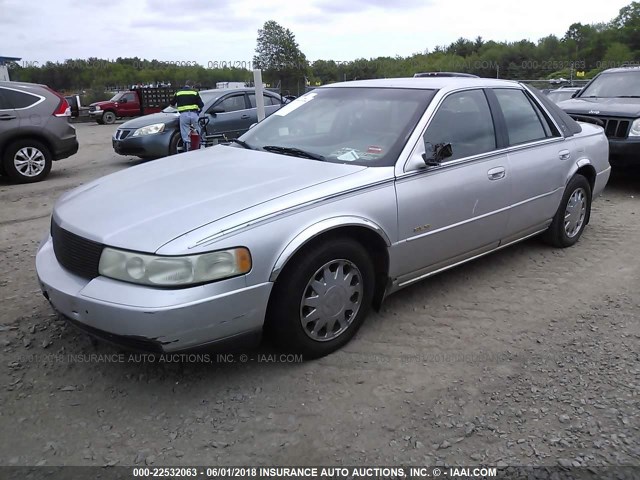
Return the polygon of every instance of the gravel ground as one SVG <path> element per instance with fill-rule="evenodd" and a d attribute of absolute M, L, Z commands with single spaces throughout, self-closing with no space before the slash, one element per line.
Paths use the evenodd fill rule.
<path fill-rule="evenodd" d="M 31 186 L 12 185 L 0 177 L 0 245 L 5 273 L 0 280 L 0 465 L 94 465 L 331 464 L 562 465 L 567 466 L 640 465 L 640 263 L 640 171 L 617 172 L 594 208 L 591 223 L 576 247 L 556 251 L 533 239 L 415 285 L 389 298 L 380 313 L 373 314 L 347 348 L 322 359 L 303 363 L 281 357 L 268 346 L 247 353 L 247 361 L 199 363 L 147 361 L 103 344 L 96 345 L 55 316 L 38 290 L 33 264 L 36 247 L 48 227 L 48 217 L 55 199 L 66 190 L 94 178 L 141 162 L 113 154 L 109 139 L 116 126 L 82 124 L 77 126 L 81 146 L 79 154 L 55 164 L 48 180 Z"/>

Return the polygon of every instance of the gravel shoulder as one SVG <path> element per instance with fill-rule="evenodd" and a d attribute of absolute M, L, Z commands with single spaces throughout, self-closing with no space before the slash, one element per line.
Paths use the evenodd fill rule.
<path fill-rule="evenodd" d="M 48 218 L 55 199 L 67 189 L 141 161 L 113 154 L 109 138 L 117 126 L 77 125 L 81 152 L 54 164 L 49 180 L 24 187 L 0 179 L 0 249 L 5 267 L 0 283 L 0 465 L 240 465 L 481 464 L 504 465 L 640 465 L 640 171 L 616 172 L 602 197 L 595 201 L 590 225 L 575 248 L 554 250 L 533 239 L 436 276 L 389 297 L 381 312 L 372 315 L 349 346 L 323 359 L 307 362 L 285 361 L 267 345 L 247 353 L 248 361 L 198 363 L 146 361 L 103 344 L 96 345 L 54 315 L 38 289 L 33 265 L 35 251 L 48 226 Z"/>

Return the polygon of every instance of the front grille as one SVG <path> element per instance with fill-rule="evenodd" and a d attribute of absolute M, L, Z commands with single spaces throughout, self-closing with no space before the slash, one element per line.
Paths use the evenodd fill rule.
<path fill-rule="evenodd" d="M 96 278 L 99 274 L 98 270 L 100 258 L 103 248 L 102 244 L 89 240 L 63 229 L 52 220 L 51 227 L 51 233 L 53 244 L 54 252 L 59 263 L 66 269 L 72 273 L 87 279 Z"/>
<path fill-rule="evenodd" d="M 584 119 L 586 117 L 598 120 L 604 124 L 605 135 L 609 138 L 627 138 L 632 121 L 628 119 L 613 117 L 606 117 L 590 115 L 577 115 L 573 118 L 579 121 Z"/>
<path fill-rule="evenodd" d="M 115 138 L 118 140 L 122 140 L 126 138 L 131 132 L 131 130 L 119 129 L 116 132 Z"/>
<path fill-rule="evenodd" d="M 89 108 L 89 112 L 91 112 L 96 111 L 96 107 L 94 106 L 90 106 Z"/>

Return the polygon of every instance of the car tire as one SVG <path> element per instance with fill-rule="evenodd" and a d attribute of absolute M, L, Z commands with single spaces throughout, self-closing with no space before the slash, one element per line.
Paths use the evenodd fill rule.
<path fill-rule="evenodd" d="M 590 214 L 591 204 L 591 188 L 589 182 L 583 175 L 577 174 L 568 183 L 563 196 L 562 200 L 551 224 L 543 237 L 546 242 L 556 247 L 565 248 L 574 245 L 579 239 L 585 228 Z"/>
<path fill-rule="evenodd" d="M 52 165 L 52 157 L 48 148 L 42 143 L 38 141 L 25 139 L 16 141 L 9 145 L 6 150 L 2 162 L 3 170 L 11 179 L 17 183 L 33 183 L 43 180 L 50 172 Z"/>
<path fill-rule="evenodd" d="M 102 117 L 98 117 L 100 118 L 96 118 L 96 122 L 101 125 L 104 125 L 104 121 L 103 121 Z"/>
<path fill-rule="evenodd" d="M 103 113 L 102 117 L 102 121 L 106 124 L 111 124 L 115 123 L 116 119 L 116 115 L 115 113 L 110 111 L 107 111 Z"/>
<path fill-rule="evenodd" d="M 375 281 L 375 272 L 370 256 L 360 243 L 347 238 L 337 238 L 315 244 L 295 256 L 281 274 L 273 289 L 267 313 L 266 332 L 273 342 L 284 351 L 300 353 L 307 359 L 324 356 L 342 347 L 353 337 L 362 324 L 371 307 Z"/>
<path fill-rule="evenodd" d="M 184 152 L 184 144 L 180 132 L 176 132 L 172 137 L 169 146 L 169 155 L 173 155 Z M 179 149 L 183 149 L 180 152 Z"/>

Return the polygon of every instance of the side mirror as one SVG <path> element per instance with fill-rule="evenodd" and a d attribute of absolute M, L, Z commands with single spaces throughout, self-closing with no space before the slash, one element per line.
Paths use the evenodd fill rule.
<path fill-rule="evenodd" d="M 429 142 L 425 142 L 425 153 L 422 154 L 422 156 L 426 166 L 439 166 L 444 159 L 452 156 L 453 155 L 451 143 L 443 143 L 433 144 Z"/>
<path fill-rule="evenodd" d="M 578 90 L 576 91 L 572 94 L 571 98 L 574 98 L 580 94 L 582 90 Z"/>
<path fill-rule="evenodd" d="M 128 101 L 128 99 L 127 98 L 123 98 L 118 102 L 123 103 L 127 103 Z"/>
<path fill-rule="evenodd" d="M 223 107 L 219 106 L 217 106 L 210 108 L 208 111 L 208 113 L 215 116 L 216 114 L 225 112 L 225 110 Z"/>

